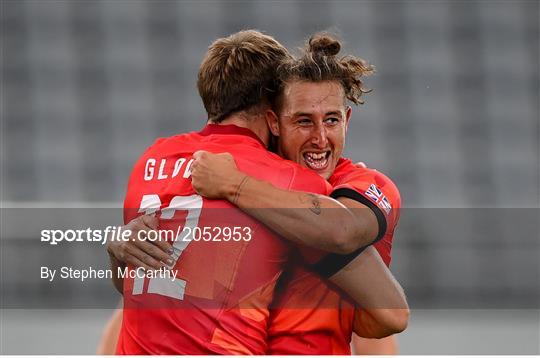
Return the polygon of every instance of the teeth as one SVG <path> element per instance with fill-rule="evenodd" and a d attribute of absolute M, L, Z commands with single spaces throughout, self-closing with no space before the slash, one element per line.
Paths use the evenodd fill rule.
<path fill-rule="evenodd" d="M 326 153 L 318 153 L 310 152 L 304 154 L 305 161 L 308 166 L 312 169 L 317 170 L 326 167 L 328 160 L 326 157 Z"/>
<path fill-rule="evenodd" d="M 322 158 L 326 157 L 326 153 L 306 153 L 306 156 L 312 159 L 317 160 L 324 159 Z"/>

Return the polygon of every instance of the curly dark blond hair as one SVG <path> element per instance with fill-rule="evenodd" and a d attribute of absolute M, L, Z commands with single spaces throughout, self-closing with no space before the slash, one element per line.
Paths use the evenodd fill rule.
<path fill-rule="evenodd" d="M 312 82 L 331 81 L 338 81 L 342 85 L 346 98 L 355 104 L 363 104 L 362 95 L 371 91 L 365 88 L 362 78 L 374 72 L 374 67 L 362 59 L 354 56 L 348 55 L 340 57 L 338 55 L 342 46 L 340 41 L 334 36 L 328 33 L 317 33 L 310 38 L 302 51 L 300 56 L 296 58 L 284 61 L 279 67 L 277 72 L 278 80 L 280 84 L 279 90 L 274 101 L 277 107 L 280 105 L 284 87 L 291 81 L 308 81 Z"/>

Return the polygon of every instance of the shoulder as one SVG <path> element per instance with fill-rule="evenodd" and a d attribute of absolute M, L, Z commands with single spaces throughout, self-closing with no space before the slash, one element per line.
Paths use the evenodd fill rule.
<path fill-rule="evenodd" d="M 360 192 L 364 195 L 372 196 L 375 201 L 375 197 L 379 198 L 383 196 L 387 198 L 397 207 L 401 206 L 401 198 L 399 190 L 397 186 L 391 178 L 385 174 L 373 168 L 366 168 L 357 166 L 347 159 L 343 159 L 336 168 L 336 171 L 330 179 L 330 184 L 336 189 L 348 187 Z"/>
<path fill-rule="evenodd" d="M 151 146 L 146 150 L 158 150 L 160 151 L 168 149 L 178 149 L 179 144 L 185 145 L 189 143 L 194 143 L 200 141 L 201 137 L 197 132 L 190 132 L 186 133 L 182 133 L 167 137 L 161 137 L 157 138 Z"/>

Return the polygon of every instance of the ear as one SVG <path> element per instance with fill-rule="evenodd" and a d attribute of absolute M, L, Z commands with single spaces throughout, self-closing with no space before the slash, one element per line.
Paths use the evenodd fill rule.
<path fill-rule="evenodd" d="M 277 137 L 279 136 L 279 120 L 275 112 L 271 110 L 267 110 L 266 113 L 265 117 L 267 122 L 267 124 L 272 134 Z"/>
<path fill-rule="evenodd" d="M 351 106 L 347 106 L 346 110 L 345 123 L 345 132 L 347 132 L 350 119 L 352 114 L 352 110 Z"/>

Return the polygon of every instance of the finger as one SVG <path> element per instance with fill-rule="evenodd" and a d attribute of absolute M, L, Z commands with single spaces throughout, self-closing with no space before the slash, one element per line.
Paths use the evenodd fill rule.
<path fill-rule="evenodd" d="M 200 150 L 193 153 L 193 158 L 196 160 L 204 157 L 208 152 L 203 150 Z"/>
<path fill-rule="evenodd" d="M 141 267 L 145 269 L 151 271 L 155 269 L 147 265 L 146 264 L 135 257 L 130 255 L 128 258 L 128 260 L 126 262 L 136 267 Z"/>
<path fill-rule="evenodd" d="M 149 233 L 153 231 L 156 232 L 156 229 L 150 227 L 141 221 L 140 221 L 135 225 L 134 226 L 134 233 L 129 237 L 134 241 L 146 241 L 148 237 Z"/>
<path fill-rule="evenodd" d="M 204 196 L 204 194 L 201 188 L 200 188 L 196 185 L 194 185 L 192 186 L 196 194 L 203 196 Z"/>
<path fill-rule="evenodd" d="M 153 241 L 152 243 L 164 252 L 170 254 L 168 255 L 172 254 L 173 250 L 172 244 L 167 241 L 166 238 L 158 237 L 158 240 Z"/>
<path fill-rule="evenodd" d="M 129 255 L 133 256 L 146 265 L 152 269 L 159 269 L 166 266 L 165 264 L 158 261 L 153 258 L 138 248 L 133 246 L 129 246 L 125 248 L 127 249 L 126 250 Z"/>
<path fill-rule="evenodd" d="M 158 224 L 159 220 L 155 217 L 154 217 L 147 215 L 142 215 L 141 218 L 142 224 L 143 224 L 149 228 L 155 230 L 158 228 Z"/>
<path fill-rule="evenodd" d="M 108 241 L 106 245 L 107 253 L 108 251 L 109 255 L 113 255 L 116 259 L 122 261 L 123 263 L 123 256 L 121 248 L 122 243 L 124 242 L 116 241 Z"/>
<path fill-rule="evenodd" d="M 233 159 L 233 157 L 231 153 L 227 152 L 223 152 L 223 153 L 218 154 L 219 156 L 229 159 Z"/>
<path fill-rule="evenodd" d="M 133 226 L 132 234 L 129 237 L 129 241 L 133 242 L 144 241 L 146 240 L 147 235 L 147 231 L 150 231 L 146 227 L 140 224 Z"/>
<path fill-rule="evenodd" d="M 161 261 L 167 265 L 171 265 L 173 262 L 171 256 L 160 248 L 153 244 L 145 241 L 141 241 L 136 244 L 139 249 L 157 261 Z"/>

